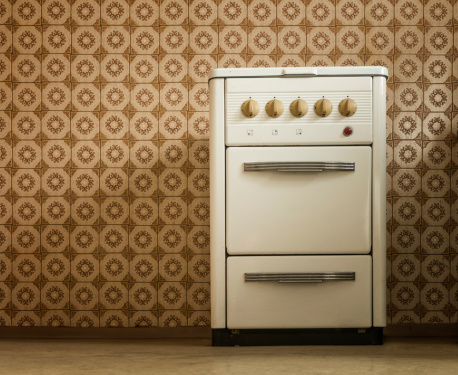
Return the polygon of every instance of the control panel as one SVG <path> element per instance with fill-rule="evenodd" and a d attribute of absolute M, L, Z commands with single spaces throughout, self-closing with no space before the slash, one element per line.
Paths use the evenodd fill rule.
<path fill-rule="evenodd" d="M 226 145 L 266 145 L 337 144 L 372 144 L 372 77 L 296 77 L 294 78 L 230 78 L 226 80 L 225 110 L 226 124 Z"/>

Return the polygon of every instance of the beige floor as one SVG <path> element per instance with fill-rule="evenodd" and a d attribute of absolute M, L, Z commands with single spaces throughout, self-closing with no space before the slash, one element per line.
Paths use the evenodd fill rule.
<path fill-rule="evenodd" d="M 344 375 L 349 374 L 420 375 L 427 374 L 434 375 L 458 373 L 458 339 L 408 339 L 390 338 L 381 346 L 352 347 L 322 346 L 270 347 L 251 347 L 219 348 L 211 347 L 206 339 L 129 340 L 83 340 L 79 339 L 19 340 L 6 339 L 0 340 L 0 375 L 7 375 L 58 375 L 78 374 L 90 375 L 133 374 L 137 375 L 196 374 L 201 375 L 224 374 L 309 374 L 314 375 L 335 374 Z"/>

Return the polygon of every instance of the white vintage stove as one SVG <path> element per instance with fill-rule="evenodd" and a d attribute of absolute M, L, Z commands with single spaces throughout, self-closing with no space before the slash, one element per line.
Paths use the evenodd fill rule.
<path fill-rule="evenodd" d="M 385 190 L 385 106 L 387 70 L 382 67 L 308 68 L 214 69 L 210 77 L 211 173 L 211 273 L 213 345 L 318 344 L 380 344 L 385 323 Z"/>

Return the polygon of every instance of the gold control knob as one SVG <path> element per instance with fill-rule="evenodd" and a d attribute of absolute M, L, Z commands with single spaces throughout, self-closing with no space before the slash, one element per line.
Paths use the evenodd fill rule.
<path fill-rule="evenodd" d="M 319 100 L 315 103 L 314 110 L 317 115 L 321 117 L 327 117 L 332 111 L 332 103 L 327 99 L 324 98 Z"/>
<path fill-rule="evenodd" d="M 259 112 L 259 106 L 257 102 L 254 100 L 251 99 L 247 100 L 243 103 L 241 108 L 244 115 L 245 116 L 251 118 L 256 116 Z"/>
<path fill-rule="evenodd" d="M 338 109 L 341 115 L 346 117 L 350 117 L 354 115 L 356 113 L 357 107 L 356 103 L 353 99 L 347 98 L 342 100 L 339 104 Z"/>
<path fill-rule="evenodd" d="M 271 117 L 277 118 L 278 117 L 283 113 L 284 109 L 283 105 L 281 101 L 277 99 L 274 99 L 269 101 L 266 105 L 266 110 L 267 114 Z"/>
<path fill-rule="evenodd" d="M 301 99 L 295 99 L 290 105 L 290 111 L 293 116 L 300 118 L 304 116 L 305 116 L 308 111 L 308 107 L 307 102 Z"/>

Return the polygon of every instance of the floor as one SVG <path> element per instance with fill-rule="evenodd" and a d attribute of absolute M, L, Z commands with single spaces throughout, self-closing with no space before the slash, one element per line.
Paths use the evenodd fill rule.
<path fill-rule="evenodd" d="M 458 364 L 458 338 L 411 338 L 407 339 L 395 338 L 387 338 L 383 346 L 349 347 L 338 346 L 254 347 L 211 347 L 208 339 L 115 340 L 57 339 L 42 340 L 32 339 L 22 340 L 0 339 L 0 375 L 55 375 L 83 374 L 87 375 L 136 374 L 180 375 L 245 374 L 311 374 L 315 375 L 336 374 L 343 375 L 350 374 L 419 375 L 426 374 L 435 375 L 456 373 Z"/>

